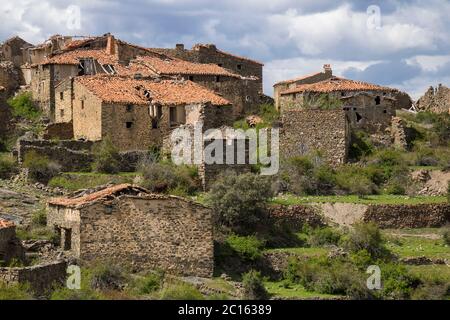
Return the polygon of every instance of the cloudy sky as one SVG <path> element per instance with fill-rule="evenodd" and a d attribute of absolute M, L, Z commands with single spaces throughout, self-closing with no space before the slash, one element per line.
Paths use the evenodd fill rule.
<path fill-rule="evenodd" d="M 172 47 L 177 43 L 184 43 L 189 47 L 196 43 L 215 43 L 221 49 L 256 59 L 265 63 L 264 81 L 266 94 L 271 94 L 274 82 L 321 70 L 323 63 L 330 63 L 336 75 L 397 87 L 417 98 L 431 85 L 444 84 L 450 86 L 450 0 L 389 0 L 385 1 L 285 0 L 130 0 L 126 1 L 86 0 L 16 0 L 3 3 L 0 12 L 1 27 L 0 32 L 1 40 L 17 34 L 32 43 L 40 43 L 55 33 L 67 35 L 97 35 L 109 32 L 124 40 L 150 47 Z"/>

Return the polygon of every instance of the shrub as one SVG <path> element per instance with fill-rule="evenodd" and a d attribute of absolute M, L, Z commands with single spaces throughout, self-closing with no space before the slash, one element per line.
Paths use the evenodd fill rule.
<path fill-rule="evenodd" d="M 377 179 L 371 176 L 375 172 L 370 172 L 366 169 L 352 166 L 342 166 L 337 170 L 336 179 L 336 183 L 338 187 L 347 193 L 354 194 L 360 196 L 368 195 L 377 192 L 377 185 L 373 182 L 371 178 Z"/>
<path fill-rule="evenodd" d="M 120 157 L 118 149 L 114 146 L 110 138 L 106 137 L 100 144 L 96 145 L 93 149 L 94 162 L 92 165 L 93 170 L 96 172 L 113 174 L 119 172 L 120 168 Z"/>
<path fill-rule="evenodd" d="M 263 283 L 262 277 L 260 273 L 254 270 L 251 270 L 243 275 L 243 294 L 245 299 L 252 300 L 263 300 L 268 299 L 269 295 Z"/>
<path fill-rule="evenodd" d="M 12 109 L 13 116 L 24 118 L 30 120 L 34 120 L 38 118 L 41 114 L 41 113 L 34 104 L 32 100 L 32 96 L 30 92 L 25 92 L 7 100 L 7 102 Z"/>
<path fill-rule="evenodd" d="M 17 172 L 17 166 L 15 162 L 11 157 L 3 156 L 0 155 L 0 179 L 7 179 Z"/>
<path fill-rule="evenodd" d="M 28 168 L 29 172 L 29 176 L 32 180 L 37 181 L 42 183 L 46 183 L 60 172 L 61 168 L 58 164 L 54 162 L 49 160 L 48 157 L 41 155 L 34 151 L 30 151 L 25 154 L 23 165 L 24 167 Z"/>
<path fill-rule="evenodd" d="M 141 295 L 147 295 L 157 291 L 161 288 L 162 283 L 163 279 L 163 275 L 162 273 L 158 273 L 154 272 L 156 273 L 151 273 L 142 278 L 137 281 L 134 285 L 138 294 Z"/>
<path fill-rule="evenodd" d="M 201 190 L 201 185 L 196 166 L 185 166 L 187 165 L 177 166 L 168 162 L 162 162 L 158 163 L 150 161 L 144 161 L 139 166 L 139 171 L 143 178 L 142 186 L 154 192 L 158 192 L 174 194 L 181 196 L 192 195 Z"/>
<path fill-rule="evenodd" d="M 0 300 L 30 300 L 33 298 L 29 288 L 29 286 L 16 284 L 7 284 L 1 281 L 0 282 Z"/>
<path fill-rule="evenodd" d="M 308 239 L 308 244 L 311 246 L 316 247 L 326 245 L 336 245 L 340 242 L 341 235 L 338 231 L 330 227 L 325 227 L 323 228 L 317 228 L 312 231 Z"/>
<path fill-rule="evenodd" d="M 248 236 L 244 237 L 235 235 L 231 235 L 226 239 L 226 243 L 242 258 L 246 260 L 253 261 L 259 259 L 262 255 L 262 250 L 264 247 L 264 243 L 256 238 L 255 236 Z"/>
<path fill-rule="evenodd" d="M 175 283 L 167 283 L 164 287 L 161 292 L 160 299 L 163 300 L 200 300 L 204 299 L 203 295 L 193 286 L 187 283 L 183 282 L 179 282 Z"/>
<path fill-rule="evenodd" d="M 46 226 L 47 222 L 47 215 L 45 209 L 42 209 L 37 211 L 32 214 L 32 221 L 33 225 L 40 226 Z"/>
<path fill-rule="evenodd" d="M 217 224 L 229 227 L 238 234 L 243 233 L 251 233 L 264 215 L 268 199 L 273 196 L 273 192 L 269 178 L 249 173 L 240 175 L 230 172 L 218 178 L 207 195 L 206 200 L 208 204 L 212 207 L 216 215 Z"/>
<path fill-rule="evenodd" d="M 90 284 L 91 288 L 99 290 L 119 290 L 123 288 L 126 280 L 122 268 L 114 264 L 101 263 L 94 266 L 91 272 L 91 279 Z"/>
<path fill-rule="evenodd" d="M 450 228 L 446 228 L 448 229 L 444 230 L 443 235 L 443 239 L 445 244 L 449 246 L 450 246 Z"/>
<path fill-rule="evenodd" d="M 389 253 L 384 244 L 384 240 L 382 238 L 381 233 L 378 227 L 375 223 L 358 223 L 353 225 L 353 229 L 349 232 L 343 240 L 343 245 L 346 249 L 352 253 L 357 253 L 362 250 L 366 250 L 373 260 L 379 259 L 387 257 Z"/>
<path fill-rule="evenodd" d="M 371 155 L 373 153 L 374 149 L 374 148 L 368 137 L 367 133 L 363 131 L 358 131 L 356 132 L 351 134 L 351 141 L 349 149 L 349 159 L 356 160 L 358 160 L 365 156 Z"/>
<path fill-rule="evenodd" d="M 382 289 L 378 294 L 385 299 L 409 299 L 412 292 L 421 282 L 414 276 L 409 273 L 405 266 L 398 264 L 391 263 L 387 263 L 379 266 L 382 272 Z"/>

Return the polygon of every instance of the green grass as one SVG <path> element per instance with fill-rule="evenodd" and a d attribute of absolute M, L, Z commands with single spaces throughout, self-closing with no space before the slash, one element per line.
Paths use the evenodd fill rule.
<path fill-rule="evenodd" d="M 325 256 L 329 253 L 329 249 L 321 247 L 298 247 L 294 248 L 278 248 L 265 250 L 265 252 L 286 252 L 294 254 L 299 256 L 312 257 Z"/>
<path fill-rule="evenodd" d="M 73 173 L 64 173 L 57 176 L 51 179 L 49 183 L 49 187 L 59 187 L 70 191 L 74 191 L 82 189 L 87 189 L 106 184 L 111 183 L 117 184 L 126 183 L 132 183 L 136 173 L 123 173 L 113 174 L 91 173 L 71 172 Z"/>
<path fill-rule="evenodd" d="M 281 282 L 275 282 L 267 281 L 263 283 L 270 295 L 277 297 L 295 299 L 315 299 L 319 298 L 324 299 L 329 299 L 336 298 L 342 296 L 323 294 L 308 291 L 300 285 L 288 285 L 287 287 Z"/>
<path fill-rule="evenodd" d="M 402 258 L 411 257 L 419 257 L 424 256 L 429 258 L 438 259 L 448 259 L 450 262 L 450 247 L 445 244 L 442 238 L 436 239 L 431 239 L 423 237 L 417 234 L 412 234 L 408 236 L 397 236 L 390 233 L 387 237 L 387 248 Z"/>
<path fill-rule="evenodd" d="M 425 204 L 446 203 L 448 199 L 444 196 L 421 196 L 413 197 L 398 195 L 373 195 L 362 198 L 355 195 L 339 196 L 308 196 L 302 197 L 288 194 L 272 199 L 272 203 L 276 204 L 289 205 L 309 204 L 316 203 L 344 203 L 367 204 L 408 204 L 412 205 L 417 204 Z"/>
<path fill-rule="evenodd" d="M 443 282 L 450 282 L 450 266 L 444 265 L 422 265 L 420 266 L 407 266 L 407 269 L 414 275 L 425 281 L 432 281 L 439 280 Z"/>

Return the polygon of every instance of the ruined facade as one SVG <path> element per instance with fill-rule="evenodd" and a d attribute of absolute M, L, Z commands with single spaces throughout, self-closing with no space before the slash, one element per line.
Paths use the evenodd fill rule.
<path fill-rule="evenodd" d="M 17 239 L 16 235 L 16 231 L 14 223 L 4 219 L 0 218 L 0 262 L 7 264 L 13 259 L 22 260 L 24 259 L 24 251 L 21 246 L 19 239 Z"/>
<path fill-rule="evenodd" d="M 0 64 L 0 86 L 4 88 L 7 96 L 11 96 L 19 87 L 20 83 L 20 76 L 18 71 L 15 67 L 13 63 L 9 61 L 1 61 Z"/>
<path fill-rule="evenodd" d="M 423 111 L 428 111 L 438 113 L 450 113 L 450 88 L 447 87 L 441 84 L 436 88 L 430 87 L 424 95 L 417 101 L 416 106 L 417 109 Z"/>
<path fill-rule="evenodd" d="M 282 114 L 282 127 L 280 133 L 280 155 L 284 158 L 288 158 L 298 156 L 303 156 L 315 151 L 319 151 L 323 156 L 326 161 L 335 166 L 345 163 L 347 159 L 348 151 L 350 140 L 350 132 L 349 125 L 345 111 L 341 110 L 300 110 L 288 110 Z"/>
<path fill-rule="evenodd" d="M 121 151 L 132 150 L 147 150 L 152 146 L 160 146 L 164 135 L 168 134 L 174 128 L 187 123 L 194 124 L 201 121 L 206 129 L 221 123 L 228 123 L 232 121 L 231 103 L 208 90 L 190 81 L 165 80 L 157 81 L 130 78 L 118 76 L 88 76 L 86 77 L 77 77 L 73 83 L 73 89 L 69 85 L 66 91 L 61 91 L 58 97 L 63 99 L 57 105 L 58 120 L 67 121 L 66 116 L 70 114 L 73 121 L 73 133 L 76 140 L 100 141 L 108 136 Z M 69 99 L 73 95 L 73 103 L 64 103 L 64 99 Z"/>
<path fill-rule="evenodd" d="M 263 82 L 263 63 L 243 57 L 225 52 L 219 49 L 213 44 L 196 44 L 190 50 L 185 48 L 184 44 L 177 44 L 174 49 L 167 48 L 163 49 L 158 48 L 152 50 L 183 60 L 197 63 L 210 64 L 214 64 L 229 70 L 242 76 L 250 78 L 253 77 L 259 85 L 259 91 L 262 92 L 263 90 L 262 86 Z"/>
<path fill-rule="evenodd" d="M 150 194 L 144 189 L 127 185 L 118 185 L 76 198 L 60 198 L 49 200 L 47 224 L 61 234 L 61 247 L 70 255 L 83 260 L 101 260 L 119 264 L 130 263 L 133 268 L 140 270 L 156 269 L 160 268 L 174 274 L 212 277 L 214 263 L 212 214 L 210 209 L 180 197 Z"/>
<path fill-rule="evenodd" d="M 27 54 L 26 56 L 27 49 L 32 47 L 32 44 L 29 43 L 17 36 L 15 36 L 3 42 L 0 46 L 0 60 L 12 62 L 17 69 L 27 62 Z"/>

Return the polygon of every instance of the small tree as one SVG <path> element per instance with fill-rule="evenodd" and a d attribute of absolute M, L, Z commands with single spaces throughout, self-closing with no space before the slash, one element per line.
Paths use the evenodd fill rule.
<path fill-rule="evenodd" d="M 23 163 L 24 167 L 28 168 L 29 172 L 29 176 L 32 180 L 37 181 L 42 183 L 46 183 L 60 172 L 61 168 L 58 164 L 54 162 L 49 160 L 49 158 L 34 151 L 26 152 Z"/>
<path fill-rule="evenodd" d="M 99 145 L 95 146 L 93 151 L 94 157 L 94 162 L 92 166 L 94 171 L 102 173 L 106 173 L 113 174 L 119 172 L 120 166 L 120 157 L 118 149 L 114 146 L 110 138 L 111 137 L 105 137 Z"/>
<path fill-rule="evenodd" d="M 268 299 L 269 295 L 264 285 L 262 277 L 260 273 L 254 270 L 252 270 L 247 273 L 243 275 L 243 279 L 244 297 L 245 299 L 254 300 L 263 300 Z"/>
<path fill-rule="evenodd" d="M 206 200 L 209 205 L 213 208 L 216 215 L 217 224 L 229 227 L 238 234 L 247 234 L 251 232 L 264 215 L 267 201 L 273 194 L 270 180 L 266 177 L 261 176 L 249 173 L 240 175 L 234 173 L 228 172 L 217 180 L 208 194 Z"/>

